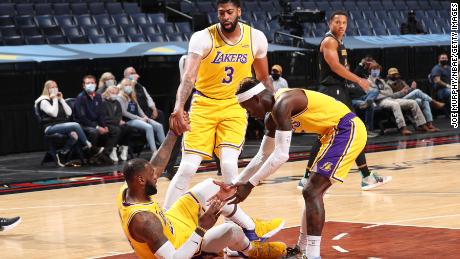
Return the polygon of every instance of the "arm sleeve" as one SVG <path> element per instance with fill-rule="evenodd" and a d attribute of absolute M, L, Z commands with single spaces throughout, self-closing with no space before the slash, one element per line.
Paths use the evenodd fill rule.
<path fill-rule="evenodd" d="M 144 92 L 147 99 L 148 107 L 150 108 L 154 108 L 155 106 L 155 104 L 152 98 L 144 86 L 143 88 Z"/>
<path fill-rule="evenodd" d="M 199 249 L 203 238 L 196 233 L 194 231 L 187 241 L 177 250 L 175 249 L 170 241 L 165 242 L 160 248 L 156 251 L 155 256 L 160 259 L 187 259 L 192 258 Z"/>
<path fill-rule="evenodd" d="M 54 98 L 52 102 L 53 102 L 52 106 L 48 101 L 41 101 L 40 104 L 40 109 L 48 115 L 52 117 L 56 117 L 57 116 L 59 107 L 57 98 Z"/>
<path fill-rule="evenodd" d="M 188 52 L 197 54 L 203 57 L 205 57 L 210 51 L 212 47 L 212 38 L 207 29 L 205 29 L 194 33 L 191 38 L 189 44 Z"/>
<path fill-rule="evenodd" d="M 254 28 L 252 28 L 252 42 L 254 58 L 262 58 L 266 57 L 268 49 L 268 42 L 266 37 L 263 32 Z"/>
<path fill-rule="evenodd" d="M 275 139 L 265 135 L 262 140 L 260 148 L 258 152 L 250 162 L 245 168 L 231 183 L 235 184 L 239 182 L 247 182 L 249 179 L 251 177 L 256 173 L 272 153 L 275 147 Z"/>
<path fill-rule="evenodd" d="M 72 114 L 72 110 L 64 99 L 60 99 L 60 101 L 64 109 L 65 113 L 67 116 L 71 116 Z"/>
<path fill-rule="evenodd" d="M 250 178 L 249 181 L 252 185 L 257 186 L 261 181 L 265 179 L 276 171 L 283 164 L 289 159 L 289 149 L 292 135 L 292 131 L 281 131 L 277 130 L 275 134 L 275 147 L 274 151 L 257 172 L 257 173 Z"/>

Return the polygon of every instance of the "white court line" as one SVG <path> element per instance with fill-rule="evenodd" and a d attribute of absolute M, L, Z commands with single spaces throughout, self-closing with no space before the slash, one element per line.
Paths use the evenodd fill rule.
<path fill-rule="evenodd" d="M 91 204 L 67 204 L 57 205 L 39 206 L 28 207 L 12 208 L 0 208 L 0 211 L 18 210 L 31 209 L 35 209 L 54 208 L 60 208 L 64 207 L 67 208 L 71 207 L 90 206 L 111 205 L 115 206 L 117 204 L 113 203 L 95 203 Z"/>
<path fill-rule="evenodd" d="M 460 230 L 460 228 L 454 227 L 444 227 L 440 226 L 424 225 L 419 225 L 403 224 L 387 223 L 384 225 L 393 226 L 414 227 L 425 228 L 430 228 L 445 229 Z M 348 223 L 353 223 L 371 225 L 377 224 L 379 223 L 371 222 L 355 221 L 337 220 L 328 220 L 325 222 L 329 222 Z"/>
<path fill-rule="evenodd" d="M 344 249 L 339 246 L 332 246 L 332 248 L 342 253 L 348 253 L 349 251 Z"/>
<path fill-rule="evenodd" d="M 380 226 L 385 225 L 391 225 L 395 223 L 407 222 L 412 221 L 428 219 L 442 218 L 449 217 L 460 216 L 460 214 L 453 214 L 449 215 L 433 216 L 427 217 L 423 217 L 408 219 L 395 221 L 384 223 L 375 224 L 370 226 L 362 227 L 366 229 Z"/>
<path fill-rule="evenodd" d="M 109 256 L 122 255 L 124 255 L 129 254 L 134 252 L 135 251 L 131 251 L 129 252 L 109 252 L 105 255 L 98 256 L 94 257 L 88 257 L 88 259 L 94 259 L 105 258 Z"/>
<path fill-rule="evenodd" d="M 349 233 L 342 233 L 338 235 L 331 239 L 334 240 L 339 240 L 348 234 Z"/>

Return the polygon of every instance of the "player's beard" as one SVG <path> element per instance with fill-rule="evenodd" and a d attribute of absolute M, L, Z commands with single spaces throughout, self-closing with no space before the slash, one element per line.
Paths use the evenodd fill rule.
<path fill-rule="evenodd" d="M 228 30 L 225 26 L 224 23 L 220 22 L 222 30 L 227 33 L 231 33 L 235 31 L 237 24 L 238 26 L 239 17 L 237 17 L 235 21 L 232 23 L 230 28 Z"/>
<path fill-rule="evenodd" d="M 156 195 L 155 194 L 157 193 L 157 189 L 156 186 L 148 182 L 147 181 L 145 188 L 145 192 L 146 196 Z"/>

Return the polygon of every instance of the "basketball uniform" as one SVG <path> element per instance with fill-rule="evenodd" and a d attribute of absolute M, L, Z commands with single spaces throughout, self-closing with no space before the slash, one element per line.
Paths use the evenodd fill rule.
<path fill-rule="evenodd" d="M 201 61 L 190 110 L 190 124 L 191 130 L 184 133 L 183 146 L 183 151 L 187 153 L 194 153 L 199 155 L 206 159 L 210 159 L 215 149 L 225 146 L 240 150 L 243 144 L 247 123 L 247 118 L 246 111 L 238 104 L 235 94 L 241 80 L 252 75 L 251 69 L 254 58 L 251 42 L 251 27 L 242 23 L 242 36 L 239 42 L 232 44 L 226 42 L 218 29 L 218 25 L 216 24 L 207 28 L 212 40 L 212 46 L 208 55 L 204 57 Z M 219 155 L 219 151 L 214 153 Z"/>
<path fill-rule="evenodd" d="M 171 208 L 165 212 L 155 199 L 154 196 L 151 196 L 151 202 L 143 203 L 136 203 L 132 204 L 125 201 L 127 184 L 125 183 L 120 189 L 117 199 L 117 203 L 122 226 L 124 232 L 136 254 L 140 258 L 156 258 L 149 248 L 148 243 L 137 242 L 131 235 L 129 231 L 129 226 L 130 222 L 135 215 L 140 212 L 148 212 L 154 214 L 162 224 L 164 236 L 172 243 L 175 249 L 177 249 L 185 243 L 190 236 L 195 230 L 198 223 L 198 219 L 200 211 L 202 208 L 201 204 L 193 193 L 189 192 L 185 194 L 173 204 Z"/>
<path fill-rule="evenodd" d="M 356 158 L 366 145 L 367 137 L 367 132 L 363 122 L 343 103 L 333 98 L 319 92 L 306 90 L 302 90 L 307 97 L 308 101 L 307 107 L 299 113 L 291 116 L 292 129 L 296 133 L 315 133 L 320 135 L 321 146 L 317 156 L 313 164 L 311 171 L 316 172 L 335 181 L 343 182 Z M 294 89 L 280 89 L 275 95 L 275 101 L 285 92 L 293 90 Z"/>

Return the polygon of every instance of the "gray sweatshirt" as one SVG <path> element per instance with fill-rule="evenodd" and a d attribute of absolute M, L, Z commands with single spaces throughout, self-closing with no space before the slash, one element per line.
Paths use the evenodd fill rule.
<path fill-rule="evenodd" d="M 146 116 L 137 102 L 136 103 L 138 108 L 138 112 L 140 116 L 138 116 L 129 112 L 128 111 L 128 104 L 130 100 L 125 99 L 124 97 L 120 95 L 117 100 L 120 102 L 122 109 L 122 116 L 132 120 L 137 119 L 142 120 L 142 117 Z"/>

